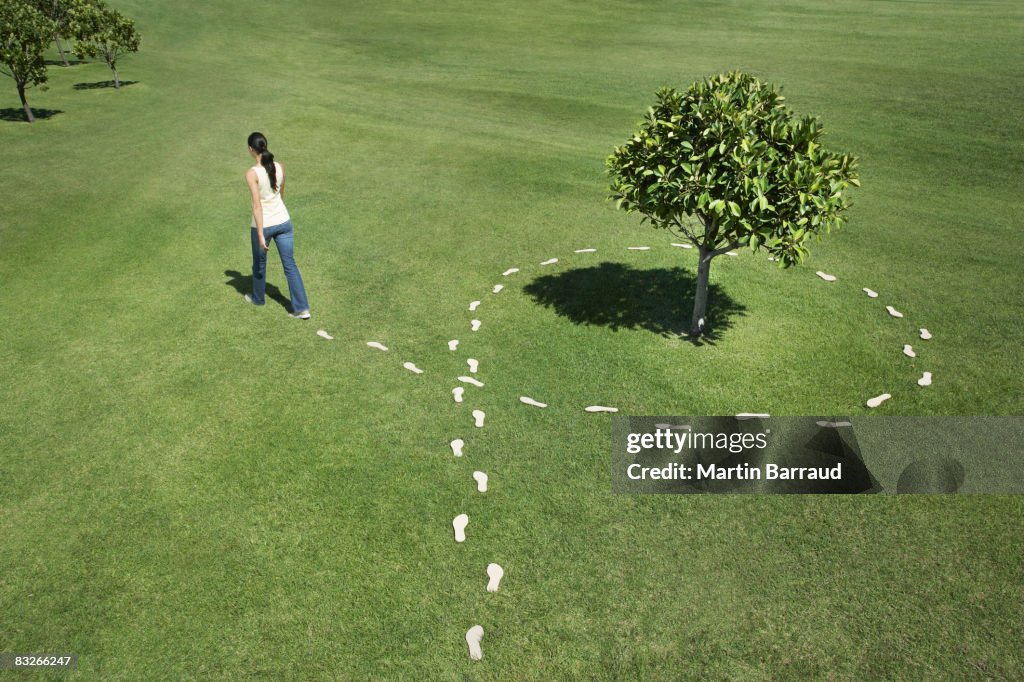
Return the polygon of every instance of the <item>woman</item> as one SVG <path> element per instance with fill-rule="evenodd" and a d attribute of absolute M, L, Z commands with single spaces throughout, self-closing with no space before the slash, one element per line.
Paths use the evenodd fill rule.
<path fill-rule="evenodd" d="M 274 155 L 268 150 L 266 137 L 257 131 L 248 137 L 248 148 L 250 155 L 259 163 L 246 171 L 246 180 L 250 190 L 252 202 L 252 215 L 251 238 L 253 258 L 253 293 L 245 295 L 245 300 L 255 305 L 265 304 L 266 272 L 266 257 L 271 239 L 276 242 L 289 289 L 292 310 L 289 317 L 307 320 L 311 317 L 302 279 L 294 259 L 293 250 L 294 234 L 289 214 L 283 202 L 283 194 L 285 178 L 283 167 L 274 161 Z"/>

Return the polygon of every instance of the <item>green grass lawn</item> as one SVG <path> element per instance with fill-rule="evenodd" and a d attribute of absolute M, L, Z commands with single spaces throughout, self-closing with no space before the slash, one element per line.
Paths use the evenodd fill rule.
<path fill-rule="evenodd" d="M 488 3 L 116 2 L 138 22 L 143 50 L 120 63 L 123 90 L 90 86 L 112 78 L 101 62 L 51 67 L 49 89 L 29 91 L 30 103 L 50 114 L 31 126 L 18 121 L 14 84 L 0 81 L 0 368 L 0 651 L 78 652 L 80 668 L 60 679 L 706 679 L 710 678 L 999 679 L 1019 676 L 1024 625 L 1024 502 L 1018 497 L 621 496 L 610 493 L 610 421 L 581 408 L 614 404 L 625 414 L 866 414 L 865 399 L 889 391 L 886 415 L 1005 415 L 1022 413 L 1021 185 L 1024 63 L 1019 47 L 1024 11 L 1020 3 L 894 2 Z M 721 333 L 715 343 L 695 347 L 671 333 L 688 322 L 695 257 L 605 202 L 604 157 L 631 132 L 658 89 L 736 68 L 781 85 L 793 109 L 823 118 L 831 145 L 861 157 L 861 181 L 848 227 L 817 244 L 805 266 L 782 272 L 760 254 L 718 258 L 712 269 Z M 288 204 L 314 320 L 292 321 L 276 299 L 260 310 L 242 303 L 250 267 L 245 139 L 260 129 L 288 171 Z M 482 389 L 468 387 L 464 405 L 450 399 L 467 357 L 479 358 Z M 476 622 L 485 627 L 483 662 L 469 661 L 462 635 Z M 494 560 L 506 568 L 501 592 L 487 594 L 485 566 Z M 466 544 L 452 542 L 450 521 L 460 511 L 471 517 Z M 267 279 L 287 292 L 275 249 Z M 490 474 L 490 492 L 476 493 L 472 471 Z M 453 459 L 447 442 L 464 437 L 467 456 Z M 518 404 L 522 394 L 551 404 L 545 411 Z M 475 407 L 488 414 L 484 429 L 471 426 Z M 925 369 L 935 375 L 931 388 L 914 383 Z"/>

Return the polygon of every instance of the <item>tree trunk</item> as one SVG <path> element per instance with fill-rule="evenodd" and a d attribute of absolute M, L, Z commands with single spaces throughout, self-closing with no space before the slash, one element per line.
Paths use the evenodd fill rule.
<path fill-rule="evenodd" d="M 61 43 L 59 34 L 54 36 L 56 46 L 58 50 L 64 66 L 69 66 L 69 64 Z"/>
<path fill-rule="evenodd" d="M 697 279 L 697 287 L 694 302 L 694 307 L 690 331 L 690 335 L 694 337 L 701 336 L 705 330 L 705 321 L 708 299 L 708 288 L 710 264 L 713 257 L 712 253 L 700 246 Z"/>
<path fill-rule="evenodd" d="M 18 83 L 17 87 L 20 99 L 22 103 L 27 122 L 31 123 L 35 121 L 35 118 L 26 98 L 24 84 Z"/>
<path fill-rule="evenodd" d="M 120 89 L 120 83 L 118 75 L 116 68 L 116 63 L 109 51 L 104 52 L 105 59 L 112 71 L 114 78 L 114 85 L 115 89 Z"/>

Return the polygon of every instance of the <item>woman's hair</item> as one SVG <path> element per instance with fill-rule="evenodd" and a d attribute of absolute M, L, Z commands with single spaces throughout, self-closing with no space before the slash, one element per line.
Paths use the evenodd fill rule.
<path fill-rule="evenodd" d="M 260 163 L 266 171 L 273 190 L 277 192 L 277 186 L 276 169 L 274 163 L 274 156 L 268 149 L 268 145 L 266 137 L 261 132 L 252 132 L 248 138 L 248 145 L 258 153 Z"/>

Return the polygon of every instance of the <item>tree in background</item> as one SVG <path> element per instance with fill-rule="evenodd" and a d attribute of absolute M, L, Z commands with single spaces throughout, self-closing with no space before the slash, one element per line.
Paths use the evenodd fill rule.
<path fill-rule="evenodd" d="M 99 0 L 75 0 L 70 10 L 70 25 L 76 40 L 75 52 L 81 58 L 102 56 L 113 73 L 115 89 L 120 87 L 120 82 L 116 67 L 117 61 L 121 56 L 139 51 L 140 38 L 133 21 L 108 6 Z"/>
<path fill-rule="evenodd" d="M 60 37 L 67 35 L 69 30 L 70 4 L 68 0 L 31 0 L 31 4 L 40 12 L 54 23 L 55 28 L 53 39 L 65 67 L 69 65 Z"/>
<path fill-rule="evenodd" d="M 756 251 L 763 248 L 786 268 L 802 261 L 808 251 L 805 244 L 845 222 L 849 201 L 844 192 L 850 184 L 859 186 L 856 158 L 826 150 L 819 144 L 824 130 L 814 117 L 795 118 L 773 86 L 741 72 L 730 72 L 694 83 L 683 93 L 667 87 L 656 92 L 657 101 L 632 137 L 606 159 L 611 180 L 610 193 L 620 209 L 640 212 L 655 227 L 669 229 L 696 246 L 699 255 L 696 290 L 690 335 L 704 335 L 711 259 L 744 245 Z"/>
<path fill-rule="evenodd" d="M 28 122 L 34 122 L 35 118 L 26 98 L 25 92 L 28 87 L 45 83 L 47 79 L 47 74 L 44 53 L 54 34 L 54 24 L 37 10 L 22 0 L 0 0 L 0 71 L 14 80 Z"/>

